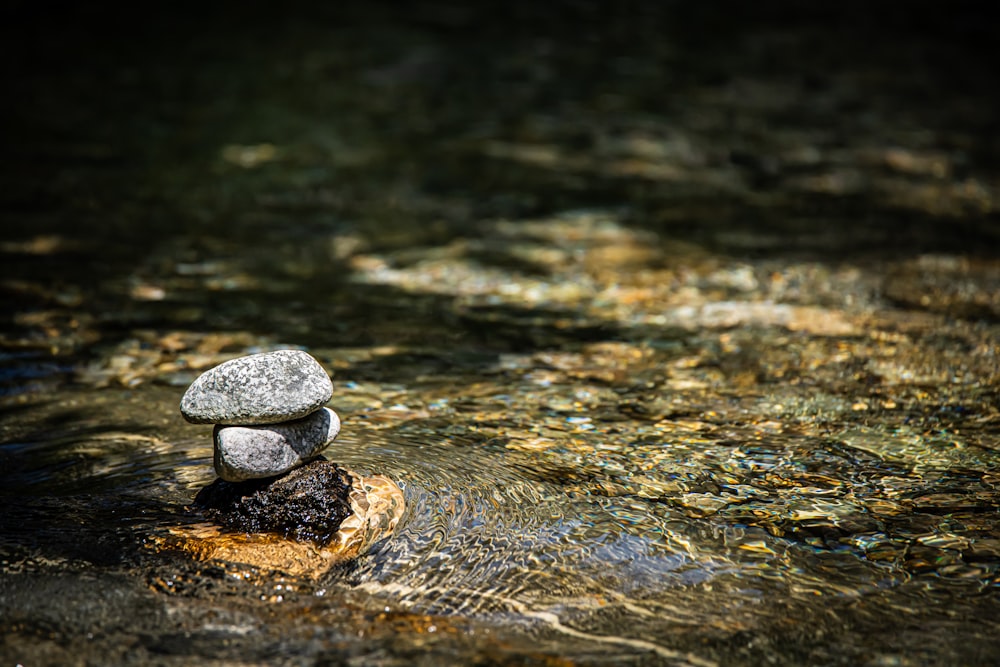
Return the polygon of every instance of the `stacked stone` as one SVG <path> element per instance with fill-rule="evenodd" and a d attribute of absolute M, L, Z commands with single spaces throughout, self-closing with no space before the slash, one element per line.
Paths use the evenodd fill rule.
<path fill-rule="evenodd" d="M 335 412 L 323 406 L 332 398 L 332 382 L 322 366 L 306 352 L 295 350 L 283 350 L 233 359 L 207 371 L 195 380 L 182 397 L 180 410 L 187 421 L 198 424 L 214 424 L 214 468 L 219 477 L 231 483 L 279 476 L 317 457 L 336 437 L 340 429 L 340 420 Z"/>

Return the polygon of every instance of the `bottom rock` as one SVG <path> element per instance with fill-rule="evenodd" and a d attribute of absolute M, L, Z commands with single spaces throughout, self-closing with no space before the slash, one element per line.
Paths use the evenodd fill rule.
<path fill-rule="evenodd" d="M 352 513 L 349 498 L 352 482 L 349 472 L 325 460 L 319 460 L 293 470 L 278 478 L 232 482 L 219 479 L 204 488 L 197 494 L 195 501 L 212 521 L 231 531 L 250 533 L 268 532 L 299 540 L 308 540 L 319 543 L 327 543 L 339 529 L 342 522 Z"/>
<path fill-rule="evenodd" d="M 158 549 L 180 550 L 199 560 L 214 560 L 245 564 L 264 570 L 278 571 L 297 576 L 318 577 L 334 565 L 363 555 L 377 542 L 393 532 L 405 509 L 403 494 L 393 481 L 382 475 L 365 477 L 326 461 L 315 461 L 278 479 L 233 483 L 218 480 L 201 491 L 195 499 L 214 523 L 202 523 L 170 529 L 168 536 L 156 540 Z"/>

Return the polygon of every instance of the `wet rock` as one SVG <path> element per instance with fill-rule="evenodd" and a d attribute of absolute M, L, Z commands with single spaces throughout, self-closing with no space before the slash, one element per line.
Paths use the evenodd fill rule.
<path fill-rule="evenodd" d="M 157 550 L 181 551 L 196 559 L 243 564 L 267 571 L 279 571 L 296 576 L 319 577 L 335 564 L 356 558 L 393 532 L 405 510 L 404 496 L 398 486 L 383 475 L 365 477 L 327 461 L 313 461 L 279 478 L 235 483 L 218 480 L 200 491 L 195 500 L 211 522 L 178 527 L 152 540 L 151 547 Z"/>
<path fill-rule="evenodd" d="M 190 423 L 210 423 L 226 425 L 248 425 L 271 424 L 292 420 L 307 416 L 322 407 L 332 397 L 332 382 L 322 366 L 306 352 L 294 350 L 282 350 L 273 352 L 247 356 L 231 360 L 207 371 L 195 380 L 182 397 L 181 412 Z"/>
<path fill-rule="evenodd" d="M 348 472 L 327 461 L 314 461 L 277 479 L 236 482 L 217 480 L 199 492 L 194 502 L 204 508 L 208 517 L 228 530 L 248 533 L 269 532 L 296 539 L 305 539 L 320 543 L 328 542 L 351 513 L 348 499 L 351 483 Z"/>
<path fill-rule="evenodd" d="M 250 426 L 216 426 L 214 434 L 214 465 L 216 473 L 224 480 L 234 482 L 271 477 L 287 472 L 320 454 L 336 437 L 340 430 L 340 420 L 336 413 L 328 408 L 323 408 L 304 418 L 278 424 Z"/>

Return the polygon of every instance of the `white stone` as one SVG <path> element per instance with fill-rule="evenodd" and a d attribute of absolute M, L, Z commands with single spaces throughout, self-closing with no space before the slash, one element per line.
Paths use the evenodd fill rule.
<path fill-rule="evenodd" d="M 214 434 L 214 466 L 217 474 L 226 481 L 235 482 L 277 476 L 289 471 L 318 456 L 336 437 L 340 429 L 340 421 L 338 415 L 327 407 L 301 419 L 277 424 L 250 426 L 216 426 Z"/>
<path fill-rule="evenodd" d="M 304 417 L 316 411 L 329 401 L 332 395 L 332 382 L 323 367 L 308 353 L 297 350 L 282 350 L 273 352 L 251 355 L 227 361 L 205 372 L 194 381 L 182 397 L 180 408 L 183 415 L 189 422 L 231 425 L 254 425 L 279 423 Z"/>

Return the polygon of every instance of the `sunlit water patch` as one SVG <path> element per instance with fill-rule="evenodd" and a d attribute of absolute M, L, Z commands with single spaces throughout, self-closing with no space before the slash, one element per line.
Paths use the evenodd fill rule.
<path fill-rule="evenodd" d="M 461 414 L 448 412 L 453 428 L 434 431 L 434 421 L 400 419 L 393 428 L 357 413 L 329 456 L 350 468 L 387 473 L 403 486 L 409 507 L 397 533 L 347 574 L 337 573 L 336 584 L 371 596 L 371 604 L 425 614 L 480 618 L 634 651 L 670 654 L 680 631 L 697 627 L 742 628 L 770 627 L 789 614 L 815 615 L 817 599 L 839 604 L 858 599 L 878 606 L 888 592 L 906 597 L 918 594 L 920 578 L 930 573 L 976 592 L 989 587 L 997 572 L 989 524 L 977 523 L 973 498 L 980 497 L 985 508 L 996 495 L 974 472 L 955 498 L 927 495 L 928 485 L 949 488 L 942 476 L 921 474 L 834 437 L 749 425 L 682 421 L 655 425 L 589 420 L 584 429 L 560 413 L 546 412 L 544 402 L 537 420 L 567 429 L 547 439 L 512 427 L 506 437 L 474 432 Z M 522 386 L 512 384 L 496 395 L 469 398 L 465 405 L 529 405 Z M 952 510 L 972 511 L 952 516 L 952 540 L 943 540 L 944 523 L 927 519 Z M 697 654 L 675 658 L 697 665 Z"/>
<path fill-rule="evenodd" d="M 395 535 L 359 564 L 341 583 L 360 588 L 386 605 L 427 614 L 474 616 L 510 623 L 514 619 L 599 643 L 618 642 L 631 650 L 671 652 L 664 647 L 629 638 L 629 633 L 611 629 L 614 623 L 596 623 L 592 631 L 582 631 L 573 624 L 597 614 L 607 618 L 667 616 L 661 598 L 670 591 L 705 583 L 719 572 L 732 571 L 734 565 L 717 550 L 718 537 L 698 528 L 663 505 L 627 497 L 615 498 L 568 493 L 561 483 L 544 481 L 544 469 L 529 477 L 520 467 L 511 465 L 503 450 L 477 448 L 441 438 L 386 437 L 376 432 L 354 433 L 339 440 L 330 456 L 349 468 L 383 471 L 401 482 L 408 503 L 407 512 Z"/>
<path fill-rule="evenodd" d="M 381 434 L 345 437 L 330 456 L 349 467 L 378 468 L 399 480 L 409 503 L 402 527 L 369 564 L 365 577 L 374 581 L 389 581 L 413 590 L 407 603 L 435 609 L 440 596 L 463 595 L 461 606 L 491 608 L 489 599 L 477 599 L 477 592 L 490 592 L 498 600 L 505 592 L 532 590 L 537 594 L 584 591 L 602 576 L 610 564 L 631 563 L 637 573 L 644 569 L 664 575 L 672 572 L 677 580 L 707 575 L 679 574 L 692 569 L 712 570 L 710 559 L 703 562 L 681 535 L 675 535 L 652 515 L 629 500 L 575 497 L 559 485 L 525 475 L 522 469 L 511 464 L 504 452 L 454 444 L 446 438 L 420 440 L 393 438 L 391 445 L 379 442 Z M 453 603 L 445 603 L 440 609 L 453 609 Z M 379 458 L 392 450 L 392 457 Z"/>

